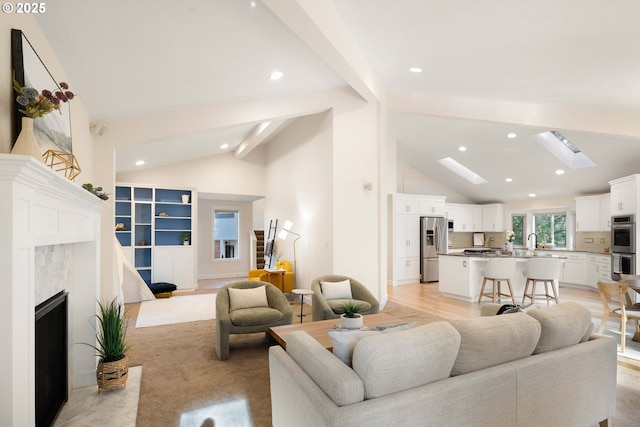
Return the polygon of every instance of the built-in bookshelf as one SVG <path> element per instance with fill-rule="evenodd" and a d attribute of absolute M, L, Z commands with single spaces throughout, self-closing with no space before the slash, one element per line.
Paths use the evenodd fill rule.
<path fill-rule="evenodd" d="M 166 258 L 186 260 L 194 259 L 192 246 L 194 233 L 194 205 L 192 201 L 195 191 L 191 189 L 161 188 L 134 184 L 117 184 L 115 194 L 115 233 L 118 240 L 145 282 L 150 283 L 164 281 L 174 283 L 179 287 L 192 287 L 195 275 L 194 260 L 188 265 L 168 269 L 166 265 L 154 265 L 154 259 L 160 257 L 165 262 Z M 188 283 L 180 284 L 175 282 L 177 276 Z M 155 254 L 160 247 L 164 248 L 160 254 Z M 177 255 L 171 248 L 181 252 Z"/>

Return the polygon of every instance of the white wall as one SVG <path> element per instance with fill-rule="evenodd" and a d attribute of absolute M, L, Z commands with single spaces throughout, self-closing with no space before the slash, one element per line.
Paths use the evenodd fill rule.
<path fill-rule="evenodd" d="M 33 17 L 27 14 L 13 14 L 2 14 L 0 21 L 0 61 L 3 65 L 0 69 L 0 81 L 4 82 L 0 87 L 0 140 L 0 152 L 9 153 L 13 145 L 13 116 L 12 103 L 15 96 L 11 83 L 13 78 L 11 63 L 11 29 L 18 29 L 23 32 L 55 80 L 59 82 L 64 81 L 68 83 L 77 96 L 70 103 L 73 152 L 83 172 L 74 180 L 80 184 L 93 181 L 93 155 L 91 135 L 89 129 L 89 118 L 82 102 L 82 93 L 76 90 L 67 75 Z M 35 88 L 40 91 L 48 88 Z"/>
<path fill-rule="evenodd" d="M 278 231 L 284 224 L 285 220 L 291 220 L 294 224 L 292 231 L 302 236 L 296 243 L 296 283 L 298 288 L 310 288 L 310 281 L 315 277 L 333 272 L 333 187 L 332 142 L 332 113 L 326 112 L 300 118 L 273 139 L 268 145 L 268 159 L 265 177 L 266 188 L 264 213 L 266 235 L 270 219 L 278 219 Z M 283 258 L 293 261 L 293 247 L 294 235 L 290 235 L 285 241 L 277 239 L 277 251 L 283 253 Z"/>
<path fill-rule="evenodd" d="M 238 160 L 230 153 L 177 163 L 150 169 L 118 174 L 116 178 L 118 182 L 144 183 L 158 186 L 177 187 L 196 187 L 198 192 L 240 195 L 252 195 L 259 196 L 264 195 L 264 178 L 266 150 L 260 147 L 242 160 Z"/>
<path fill-rule="evenodd" d="M 246 277 L 250 266 L 250 236 L 252 232 L 253 216 L 251 202 L 235 202 L 211 200 L 200 198 L 198 202 L 198 242 L 197 247 L 198 279 L 203 279 L 237 277 Z M 237 209 L 239 213 L 239 259 L 229 259 L 212 261 L 212 240 L 213 208 L 222 208 Z"/>
<path fill-rule="evenodd" d="M 424 174 L 401 160 L 397 160 L 396 176 L 397 184 L 397 193 L 421 194 L 447 196 L 446 203 L 473 203 L 470 199 L 447 187 L 447 186 L 431 177 Z"/>

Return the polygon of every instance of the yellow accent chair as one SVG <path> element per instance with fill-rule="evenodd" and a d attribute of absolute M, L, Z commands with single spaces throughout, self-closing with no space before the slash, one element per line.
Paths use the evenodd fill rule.
<path fill-rule="evenodd" d="M 286 270 L 283 276 L 276 274 L 271 274 L 264 269 L 249 270 L 247 280 L 268 282 L 280 289 L 284 293 L 289 295 L 290 301 L 292 297 L 292 291 L 295 286 L 295 279 L 290 260 L 281 260 L 276 263 L 275 270 Z M 280 282 L 282 278 L 282 284 Z"/>

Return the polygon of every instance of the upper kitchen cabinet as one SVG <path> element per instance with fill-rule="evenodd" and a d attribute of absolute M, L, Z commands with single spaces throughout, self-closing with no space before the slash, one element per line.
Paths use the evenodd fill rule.
<path fill-rule="evenodd" d="M 405 194 L 396 194 L 395 197 L 395 214 L 419 215 L 420 199 L 419 195 Z"/>
<path fill-rule="evenodd" d="M 482 231 L 489 232 L 496 232 L 505 231 L 504 218 L 504 208 L 502 204 L 492 204 L 488 205 L 482 205 Z"/>
<path fill-rule="evenodd" d="M 420 206 L 419 211 L 421 216 L 445 217 L 445 196 L 429 196 L 425 197 L 423 195 L 420 199 Z"/>
<path fill-rule="evenodd" d="M 576 205 L 576 231 L 610 231 L 610 209 L 611 199 L 608 193 L 603 195 L 599 195 L 579 197 L 575 197 Z"/>
<path fill-rule="evenodd" d="M 610 214 L 614 216 L 617 215 L 636 214 L 636 193 L 638 186 L 637 180 L 640 175 L 632 175 L 627 177 L 617 179 L 609 182 L 611 189 L 611 210 Z"/>

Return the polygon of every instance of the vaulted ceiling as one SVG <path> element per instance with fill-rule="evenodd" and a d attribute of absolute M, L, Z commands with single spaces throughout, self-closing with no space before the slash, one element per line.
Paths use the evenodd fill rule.
<path fill-rule="evenodd" d="M 106 124 L 127 117 L 153 118 L 157 114 L 187 108 L 350 86 L 366 100 L 383 99 L 389 111 L 389 134 L 397 143 L 398 158 L 476 202 L 520 200 L 535 192 L 539 198 L 563 197 L 607 191 L 608 180 L 640 171 L 640 55 L 636 54 L 640 31 L 637 21 L 640 5 L 636 0 L 618 0 L 606 3 L 580 0 L 521 2 L 509 0 L 458 0 L 453 3 L 433 0 L 263 0 L 184 0 L 179 2 L 66 0 L 36 17 L 94 122 Z M 150 167 L 233 150 L 255 130 L 256 122 L 228 128 L 215 128 L 195 134 L 174 135 L 118 150 L 118 170 L 132 169 L 131 162 L 144 153 Z M 533 135 L 552 129 L 558 130 L 597 164 L 593 168 L 569 169 L 534 141 Z M 437 163 L 450 156 L 489 181 L 485 184 L 473 185 Z M 276 69 L 285 75 L 275 82 L 268 77 Z M 423 69 L 419 74 L 408 70 L 413 66 Z M 564 168 L 564 176 L 553 173 Z M 505 137 L 512 131 L 517 138 Z"/>

